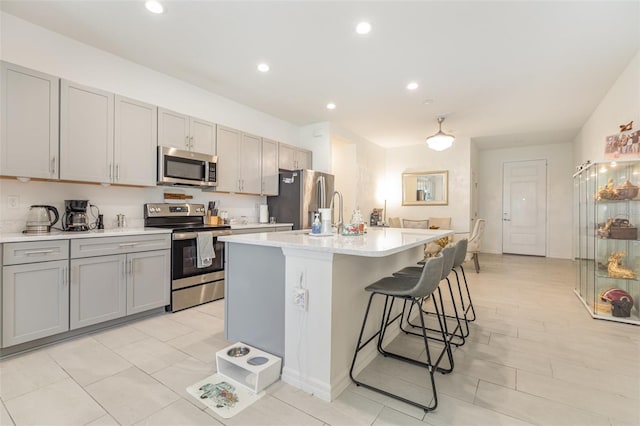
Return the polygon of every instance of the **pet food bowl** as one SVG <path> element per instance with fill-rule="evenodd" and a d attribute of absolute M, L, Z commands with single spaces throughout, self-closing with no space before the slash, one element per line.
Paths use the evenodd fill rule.
<path fill-rule="evenodd" d="M 243 346 L 237 346 L 239 347 L 234 347 L 230 349 L 227 351 L 227 355 L 233 357 L 241 357 L 247 355 L 250 351 L 249 347 Z"/>

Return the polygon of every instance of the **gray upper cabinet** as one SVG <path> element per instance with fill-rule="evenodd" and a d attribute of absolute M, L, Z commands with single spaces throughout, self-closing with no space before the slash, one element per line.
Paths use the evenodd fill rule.
<path fill-rule="evenodd" d="M 261 194 L 261 166 L 262 162 L 261 153 L 261 137 L 243 133 L 241 140 L 241 147 L 238 160 L 240 170 L 241 192 L 252 194 Z"/>
<path fill-rule="evenodd" d="M 116 171 L 113 162 L 114 102 L 114 94 L 68 81 L 62 79 L 61 83 L 60 114 L 60 155 L 61 159 L 60 178 L 66 180 L 98 182 L 111 182 Z"/>
<path fill-rule="evenodd" d="M 261 194 L 261 138 L 238 130 L 222 126 L 217 126 L 217 149 L 218 163 L 217 170 L 218 178 L 217 191 L 256 194 Z"/>
<path fill-rule="evenodd" d="M 281 143 L 279 145 L 279 168 L 289 170 L 312 169 L 312 155 L 311 151 L 292 146 Z"/>
<path fill-rule="evenodd" d="M 215 155 L 216 139 L 216 125 L 210 122 L 162 108 L 158 108 L 158 145 L 172 147 L 183 150 Z"/>
<path fill-rule="evenodd" d="M 234 192 L 239 191 L 239 171 L 237 165 L 240 147 L 241 136 L 241 132 L 237 130 L 218 125 L 217 128 L 217 155 L 218 159 L 217 166 L 217 183 L 216 190 L 224 192 Z"/>
<path fill-rule="evenodd" d="M 1 109 L 0 128 L 0 175 L 52 179 L 59 179 L 58 157 L 59 145 L 58 128 L 59 106 L 59 78 L 5 62 L 1 62 L 0 67 L 1 80 L 0 87 Z"/>
<path fill-rule="evenodd" d="M 157 107 L 142 102 L 116 95 L 115 100 L 115 124 L 114 157 L 115 170 L 112 175 L 112 183 L 147 186 L 155 186 L 156 182 L 157 113 Z"/>
<path fill-rule="evenodd" d="M 278 142 L 266 138 L 262 138 L 262 157 L 261 190 L 262 195 L 274 196 L 278 195 L 278 179 L 279 175 L 278 162 Z"/>

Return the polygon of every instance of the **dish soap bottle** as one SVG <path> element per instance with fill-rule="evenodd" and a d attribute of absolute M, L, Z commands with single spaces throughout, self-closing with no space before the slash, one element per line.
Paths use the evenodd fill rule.
<path fill-rule="evenodd" d="M 311 233 L 314 234 L 320 234 L 321 232 L 321 224 L 319 216 L 319 213 L 315 213 L 314 216 L 314 220 L 312 224 Z"/>

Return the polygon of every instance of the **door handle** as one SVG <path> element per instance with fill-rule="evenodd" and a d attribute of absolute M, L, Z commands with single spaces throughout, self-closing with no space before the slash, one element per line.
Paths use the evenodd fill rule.
<path fill-rule="evenodd" d="M 51 158 L 51 170 L 50 168 L 51 174 L 55 174 L 56 168 L 56 158 L 55 156 Z"/>
<path fill-rule="evenodd" d="M 510 220 L 512 219 L 505 219 L 507 218 L 503 219 L 503 221 L 508 222 L 512 221 Z"/>
<path fill-rule="evenodd" d="M 116 168 L 115 179 L 117 181 L 119 181 L 119 164 L 116 164 Z"/>

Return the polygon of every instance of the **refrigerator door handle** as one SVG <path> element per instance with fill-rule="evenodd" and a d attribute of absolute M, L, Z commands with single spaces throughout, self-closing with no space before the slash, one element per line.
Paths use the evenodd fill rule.
<path fill-rule="evenodd" d="M 318 208 L 326 208 L 326 192 L 325 177 L 323 176 L 318 176 L 317 181 L 317 198 Z"/>

